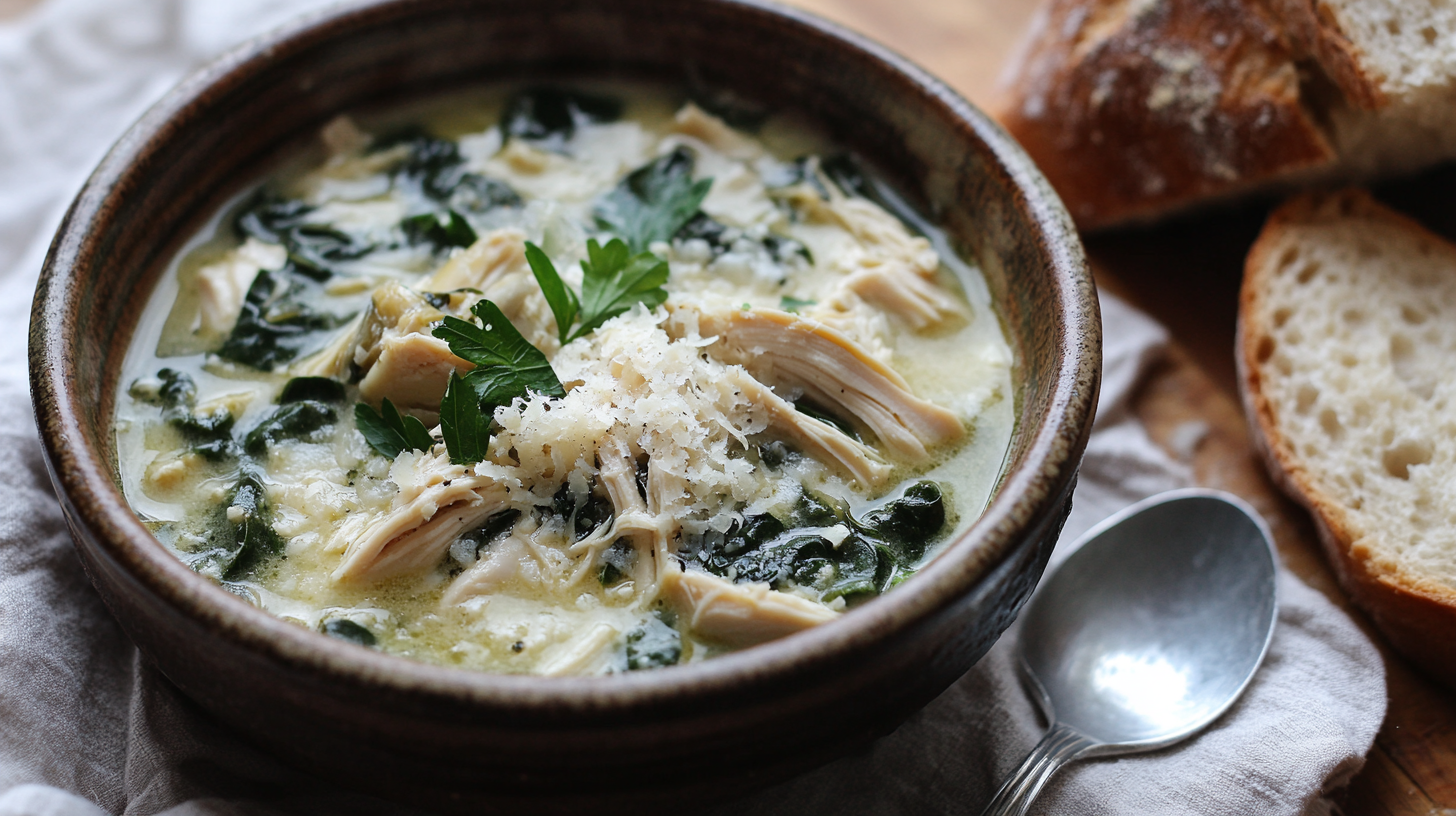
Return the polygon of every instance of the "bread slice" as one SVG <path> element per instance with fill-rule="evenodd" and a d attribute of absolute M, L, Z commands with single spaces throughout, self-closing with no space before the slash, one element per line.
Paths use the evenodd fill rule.
<path fill-rule="evenodd" d="M 1148 221 L 1182 209 L 1259 190 L 1286 188 L 1317 181 L 1364 179 L 1410 171 L 1456 155 L 1456 4 L 1408 0 L 1049 0 L 1003 78 L 996 115 L 1041 166 L 1082 229 L 1093 229 L 1133 221 Z"/>
<path fill-rule="evenodd" d="M 1243 394 L 1258 444 L 1277 483 L 1312 512 L 1328 557 L 1346 589 L 1400 652 L 1447 684 L 1456 688 L 1456 247 L 1357 190 L 1297 197 L 1272 214 L 1247 259 L 1239 313 L 1237 352 Z"/>

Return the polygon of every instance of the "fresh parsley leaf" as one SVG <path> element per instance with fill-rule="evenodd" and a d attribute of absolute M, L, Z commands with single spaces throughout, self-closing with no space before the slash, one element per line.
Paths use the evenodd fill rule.
<path fill-rule="evenodd" d="M 463 377 L 452 372 L 440 409 L 442 431 L 452 462 L 468 465 L 483 460 L 488 447 L 493 410 L 531 392 L 559 398 L 565 396 L 565 390 L 544 355 L 520 334 L 494 303 L 482 299 L 471 310 L 482 326 L 449 315 L 433 331 L 434 336 L 447 342 L 455 355 L 477 366 Z"/>
<path fill-rule="evenodd" d="M 449 315 L 433 331 L 434 336 L 447 342 L 455 355 L 474 364 L 478 367 L 467 375 L 481 397 L 495 405 L 505 405 L 531 391 L 554 397 L 563 397 L 566 393 L 544 354 L 521 335 L 493 302 L 482 300 L 473 307 L 472 312 L 482 322 L 482 326 Z"/>
<path fill-rule="evenodd" d="M 484 406 L 480 393 L 469 380 L 452 371 L 440 407 L 441 429 L 451 461 L 456 464 L 470 465 L 484 460 L 487 454 L 494 406 Z"/>
<path fill-rule="evenodd" d="M 382 414 L 364 403 L 357 403 L 355 407 L 356 425 L 374 450 L 392 461 L 406 450 L 430 451 L 434 442 L 423 422 L 415 417 L 401 414 L 386 397 L 382 403 Z"/>
<path fill-rule="evenodd" d="M 577 296 L 563 281 L 548 256 L 535 244 L 528 242 L 525 245 L 525 256 L 556 320 L 560 339 L 564 345 L 580 310 L 580 306 Z"/>
<path fill-rule="evenodd" d="M 781 298 L 780 308 L 784 311 L 797 314 L 803 309 L 816 305 L 818 301 L 785 296 Z"/>
<path fill-rule="evenodd" d="M 588 240 L 588 259 L 582 262 L 583 282 L 580 300 L 581 325 L 570 338 L 575 339 L 590 333 L 610 319 L 625 312 L 638 302 L 643 303 L 650 309 L 662 304 L 668 296 L 664 287 L 669 275 L 668 262 L 646 251 L 629 257 L 628 245 L 616 238 L 602 248 L 595 240 Z"/>
<path fill-rule="evenodd" d="M 682 146 L 633 172 L 599 202 L 594 212 L 597 225 L 623 239 L 633 253 L 645 252 L 654 241 L 668 241 L 696 215 L 712 184 L 711 177 L 692 182 L 694 156 Z"/>

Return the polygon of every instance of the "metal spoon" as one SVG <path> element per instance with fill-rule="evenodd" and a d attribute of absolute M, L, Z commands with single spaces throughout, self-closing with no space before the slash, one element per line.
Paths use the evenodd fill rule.
<path fill-rule="evenodd" d="M 1135 753 L 1166 747 L 1196 733 L 1228 709 L 1248 685 L 1268 649 L 1276 618 L 1275 558 L 1269 529 L 1250 506 L 1228 493 L 1197 489 L 1166 492 L 1131 506 L 1091 530 L 1027 606 L 1020 629 L 1019 654 L 1023 676 L 1052 727 L 996 794 L 982 816 L 1023 815 L 1053 773 L 1072 760 Z"/>

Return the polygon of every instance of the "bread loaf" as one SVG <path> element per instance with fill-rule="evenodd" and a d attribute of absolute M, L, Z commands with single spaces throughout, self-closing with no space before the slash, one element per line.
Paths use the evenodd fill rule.
<path fill-rule="evenodd" d="M 1369 178 L 1413 170 L 1456 155 L 1456 5 L 1395 0 L 1049 0 L 1004 76 L 996 114 L 1048 175 L 1081 228 L 1092 229 L 1132 221 L 1148 221 L 1187 207 L 1252 192 L 1328 180 Z"/>
<path fill-rule="evenodd" d="M 1240 305 L 1237 354 L 1244 397 L 1258 443 L 1275 480 L 1313 514 L 1327 554 L 1345 588 L 1401 653 L 1449 685 L 1456 687 L 1456 372 L 1456 247 L 1356 190 L 1298 197 L 1274 212 L 1248 256 Z"/>

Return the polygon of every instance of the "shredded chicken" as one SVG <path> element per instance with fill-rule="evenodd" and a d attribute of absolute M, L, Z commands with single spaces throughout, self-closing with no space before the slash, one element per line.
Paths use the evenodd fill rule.
<path fill-rule="evenodd" d="M 696 307 L 677 307 L 667 326 L 681 336 L 689 324 L 683 313 L 693 311 L 698 333 L 705 337 L 717 337 L 718 341 L 707 348 L 708 354 L 724 362 L 741 365 L 756 378 L 774 387 L 800 393 L 827 408 L 839 407 L 874 434 L 893 456 L 911 463 L 926 463 L 933 449 L 962 440 L 966 432 L 964 421 L 952 412 L 916 397 L 900 374 L 873 359 L 850 339 L 821 323 L 774 309 L 700 309 Z"/>
<path fill-rule="evenodd" d="M 843 475 L 853 479 L 863 488 L 878 488 L 884 485 L 893 469 L 870 448 L 827 423 L 799 412 L 794 406 L 740 368 L 735 368 L 728 371 L 726 380 L 745 397 L 766 413 L 769 423 L 769 432 L 783 438 L 811 457 L 828 464 Z"/>
<path fill-rule="evenodd" d="M 510 506 L 506 490 L 491 479 L 468 473 L 464 467 L 451 464 L 444 455 L 431 455 L 415 467 L 418 482 L 402 492 L 393 506 L 385 512 L 344 523 L 337 531 L 336 540 L 348 542 L 340 563 L 333 575 L 335 581 L 376 582 L 433 567 L 443 558 L 453 540 Z"/>
<path fill-rule="evenodd" d="M 742 648 L 773 640 L 834 619 L 840 614 L 812 600 L 770 589 L 767 584 L 735 584 L 704 572 L 674 569 L 664 578 L 664 593 L 687 618 L 689 630 L 703 638 L 737 648 Z"/>

